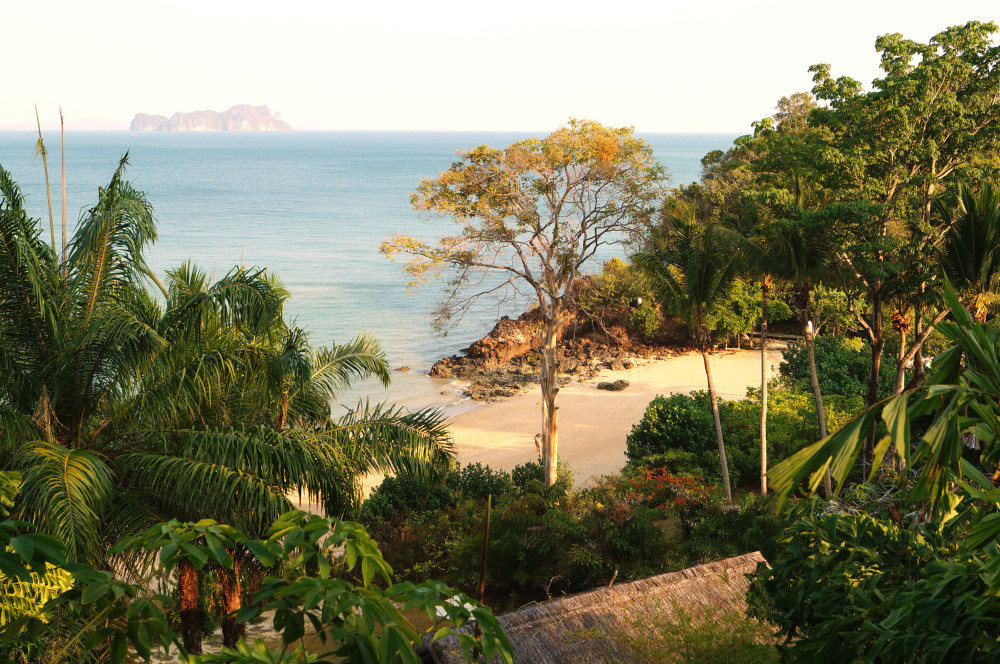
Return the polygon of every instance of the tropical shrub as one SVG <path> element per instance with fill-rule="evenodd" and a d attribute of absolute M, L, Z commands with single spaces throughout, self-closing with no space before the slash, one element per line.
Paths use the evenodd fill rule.
<path fill-rule="evenodd" d="M 783 555 L 770 570 L 759 570 L 757 611 L 773 620 L 789 642 L 789 656 L 800 661 L 941 661 L 1000 662 L 1000 580 L 997 544 L 1000 533 L 1000 496 L 995 487 L 996 468 L 1000 462 L 1000 333 L 976 320 L 964 307 L 945 278 L 945 298 L 955 320 L 938 324 L 936 329 L 954 345 L 935 357 L 927 390 L 902 393 L 872 406 L 825 440 L 813 444 L 774 468 L 769 477 L 783 501 L 800 489 L 814 493 L 827 467 L 839 494 L 850 480 L 869 434 L 885 426 L 871 457 L 871 475 L 880 478 L 881 485 L 847 489 L 861 509 L 878 515 L 844 513 L 844 508 L 833 504 L 834 513 L 821 513 L 812 502 L 785 534 Z M 893 476 L 886 459 L 896 459 L 904 474 Z"/>
<path fill-rule="evenodd" d="M 706 392 L 698 391 L 689 395 L 674 394 L 667 397 L 657 396 L 649 405 L 641 421 L 633 427 L 626 441 L 626 454 L 629 468 L 650 467 L 662 468 L 672 474 L 687 474 L 714 479 L 719 477 L 720 471 L 712 418 Z M 770 394 L 768 414 L 768 454 L 773 463 L 779 462 L 820 438 L 813 395 L 791 390 L 775 390 Z M 734 484 L 753 484 L 760 475 L 760 401 L 751 390 L 751 397 L 744 400 L 720 401 L 720 412 L 731 478 Z M 854 412 L 842 412 L 846 399 L 834 396 L 824 402 L 829 427 L 834 427 L 848 419 Z M 850 402 L 847 407 L 861 408 Z"/>
<path fill-rule="evenodd" d="M 712 478 L 720 477 L 720 469 L 714 431 L 714 425 L 707 392 L 697 391 L 690 394 L 672 394 L 668 396 L 659 395 L 650 402 L 641 421 L 633 427 L 626 440 L 626 454 L 631 468 L 654 464 L 652 455 L 667 455 L 676 450 L 682 453 L 659 457 L 674 472 L 689 472 Z"/>
<path fill-rule="evenodd" d="M 860 338 L 829 335 L 815 337 L 814 347 L 817 375 L 824 399 L 829 395 L 864 398 L 867 393 L 867 381 L 871 359 L 871 347 Z M 812 388 L 807 354 L 805 344 L 792 342 L 782 352 L 783 360 L 779 368 L 780 374 L 796 390 L 811 393 Z M 879 375 L 879 399 L 891 394 L 896 362 L 889 350 L 884 350 Z M 886 349 L 893 347 L 887 343 Z"/>
<path fill-rule="evenodd" d="M 253 539 L 238 530 L 208 520 L 192 523 L 174 521 L 158 524 L 141 535 L 122 540 L 109 551 L 111 556 L 147 560 L 142 577 L 136 584 L 118 580 L 109 572 L 79 564 L 67 565 L 62 544 L 21 530 L 22 524 L 0 523 L 0 567 L 6 575 L 26 579 L 32 568 L 53 566 L 73 576 L 72 587 L 45 603 L 44 612 L 61 617 L 59 638 L 40 640 L 46 616 L 25 615 L 0 623 L 0 654 L 12 645 L 35 661 L 151 661 L 154 648 L 177 646 L 183 661 L 192 663 L 276 663 L 331 661 L 380 663 L 421 661 L 415 650 L 422 638 L 400 610 L 418 609 L 426 614 L 438 639 L 473 619 L 478 627 L 475 635 L 456 632 L 464 652 L 512 662 L 511 646 L 489 610 L 438 582 L 392 584 L 391 572 L 375 544 L 359 524 L 294 511 L 281 516 L 268 530 L 264 539 Z M 281 634 L 281 645 L 269 648 L 261 639 L 250 645 L 242 639 L 216 653 L 203 654 L 173 630 L 164 616 L 174 602 L 169 595 L 144 591 L 154 577 L 187 566 L 199 570 L 211 567 L 233 573 L 238 550 L 246 552 L 271 575 L 264 577 L 254 597 L 254 604 L 235 613 L 240 622 L 273 610 L 273 628 Z M 351 580 L 337 576 L 342 569 Z"/>

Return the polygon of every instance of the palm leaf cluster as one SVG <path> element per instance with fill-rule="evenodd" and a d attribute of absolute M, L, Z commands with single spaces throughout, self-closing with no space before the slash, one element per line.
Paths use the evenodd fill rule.
<path fill-rule="evenodd" d="M 289 495 L 306 492 L 330 514 L 342 515 L 356 505 L 360 477 L 371 471 L 435 474 L 450 465 L 454 452 L 440 415 L 432 410 L 410 413 L 393 406 L 361 404 L 338 420 L 330 420 L 330 402 L 357 380 L 373 376 L 388 383 L 388 366 L 377 340 L 367 336 L 327 348 L 313 349 L 304 330 L 287 325 L 282 312 L 288 293 L 277 278 L 263 270 L 238 267 L 216 281 L 188 262 L 158 278 L 145 262 L 145 251 L 156 239 L 155 220 L 150 202 L 124 179 L 124 158 L 93 207 L 82 216 L 63 262 L 41 237 L 41 224 L 26 213 L 23 195 L 9 174 L 0 167 L 0 470 L 21 470 L 24 484 L 15 509 L 17 515 L 65 542 L 69 559 L 97 561 L 109 542 L 163 520 L 212 518 L 257 533 L 290 508 Z"/>

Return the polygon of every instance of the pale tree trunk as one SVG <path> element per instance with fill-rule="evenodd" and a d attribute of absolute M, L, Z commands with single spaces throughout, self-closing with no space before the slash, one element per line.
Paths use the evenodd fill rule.
<path fill-rule="evenodd" d="M 710 366 L 707 350 L 702 348 L 701 353 L 703 358 L 707 379 L 711 409 L 717 436 L 717 441 L 719 450 L 722 476 L 724 491 L 727 502 L 732 503 L 732 494 L 729 476 L 727 459 L 722 430 L 720 415 L 717 402 L 715 388 Z"/>
<path fill-rule="evenodd" d="M 900 336 L 897 352 L 897 366 L 894 378 L 893 391 L 893 395 L 898 395 L 903 391 L 905 374 L 906 357 L 906 330 L 896 328 Z"/>
<path fill-rule="evenodd" d="M 811 329 L 811 325 L 807 328 L 805 336 L 811 383 L 816 406 L 819 425 L 820 440 L 827 438 L 827 430 L 824 407 L 816 367 L 814 349 L 814 333 Z M 833 492 L 832 487 L 832 480 L 829 467 L 825 470 L 824 479 L 824 488 L 825 494 L 828 499 L 832 497 Z"/>
<path fill-rule="evenodd" d="M 40 125 L 40 118 L 38 112 L 37 103 L 35 107 L 38 132 L 37 152 L 41 155 L 44 169 L 50 226 L 51 242 L 53 253 L 57 255 L 60 253 L 56 242 L 54 226 L 54 219 L 52 209 L 52 202 L 47 163 L 47 153 L 44 146 Z"/>
<path fill-rule="evenodd" d="M 240 575 L 240 561 L 235 552 L 230 552 L 233 556 L 233 570 L 222 569 L 218 571 L 218 584 L 222 600 L 224 614 L 222 627 L 224 647 L 234 648 L 240 638 L 245 637 L 245 625 L 238 622 L 233 614 L 242 608 L 242 589 Z"/>
<path fill-rule="evenodd" d="M 546 326 L 540 372 L 540 378 L 542 393 L 542 408 L 543 422 L 542 447 L 545 481 L 547 486 L 552 486 L 558 480 L 558 440 L 556 399 L 559 390 L 556 361 L 556 329 L 561 310 L 554 306 L 550 311 L 551 315 Z"/>
<path fill-rule="evenodd" d="M 64 116 L 60 106 L 61 147 L 61 211 L 62 233 L 62 261 L 64 265 L 64 277 L 68 275 L 67 252 L 67 225 L 66 202 L 66 186 L 65 153 Z"/>
<path fill-rule="evenodd" d="M 762 496 L 767 494 L 767 420 L 768 398 L 766 346 L 767 338 L 767 310 L 768 279 L 766 276 L 761 279 L 762 297 L 761 342 L 761 414 L 760 427 L 761 449 L 761 460 L 760 483 Z"/>
<path fill-rule="evenodd" d="M 202 654 L 202 636 L 201 613 L 198 603 L 199 594 L 198 581 L 198 573 L 189 561 L 185 559 L 178 563 L 178 584 L 179 606 L 182 639 L 185 648 L 189 654 Z"/>

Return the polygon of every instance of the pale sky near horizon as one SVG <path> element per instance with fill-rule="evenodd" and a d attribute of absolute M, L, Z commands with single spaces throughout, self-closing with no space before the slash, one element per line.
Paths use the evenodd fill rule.
<path fill-rule="evenodd" d="M 722 0 L 695 2 L 619 0 L 511 0 L 502 3 L 471 0 L 406 0 L 189 2 L 0 0 L 0 18 L 5 26 L 0 52 L 6 62 L 0 105 L 0 128 L 33 122 L 36 102 L 45 124 L 57 121 L 61 104 L 70 123 L 97 118 L 126 126 L 137 112 L 168 115 L 177 111 L 224 110 L 237 103 L 265 104 L 297 129 L 468 130 L 552 130 L 571 117 L 590 118 L 613 126 L 633 125 L 639 132 L 744 132 L 753 120 L 772 114 L 777 98 L 811 88 L 810 64 L 830 62 L 834 75 L 850 75 L 867 85 L 879 73 L 874 38 L 892 31 L 923 43 L 946 27 L 972 20 L 1000 22 L 999 0 L 909 1 Z"/>

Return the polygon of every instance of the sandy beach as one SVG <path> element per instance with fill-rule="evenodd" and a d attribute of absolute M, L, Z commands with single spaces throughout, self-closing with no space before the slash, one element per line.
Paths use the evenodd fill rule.
<path fill-rule="evenodd" d="M 605 371 L 596 379 L 583 382 L 574 381 L 562 387 L 558 396 L 559 455 L 562 462 L 570 466 L 577 487 L 603 475 L 619 472 L 625 462 L 625 440 L 633 425 L 639 422 L 649 402 L 657 395 L 707 389 L 703 362 L 699 354 L 692 352 L 664 360 L 645 361 L 637 367 L 626 371 Z M 460 462 L 464 465 L 479 461 L 495 469 L 509 470 L 518 465 L 536 459 L 535 435 L 541 431 L 540 391 L 536 386 L 529 391 L 503 401 L 483 405 L 455 416 L 450 422 L 450 430 L 457 444 Z M 729 400 L 744 398 L 747 387 L 760 385 L 760 350 L 719 351 L 709 357 L 718 395 Z M 620 393 L 596 389 L 598 382 L 620 379 L 629 380 L 630 386 Z M 775 376 L 781 360 L 781 350 L 768 349 L 769 377 Z"/>

